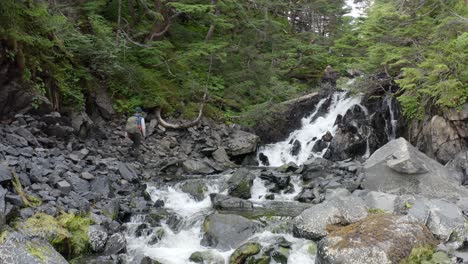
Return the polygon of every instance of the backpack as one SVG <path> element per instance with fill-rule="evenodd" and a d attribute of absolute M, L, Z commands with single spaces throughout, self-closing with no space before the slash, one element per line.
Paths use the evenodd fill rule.
<path fill-rule="evenodd" d="M 141 117 L 136 116 L 132 116 L 128 118 L 127 121 L 125 128 L 127 133 L 131 134 L 142 133 L 140 132 L 141 122 Z"/>

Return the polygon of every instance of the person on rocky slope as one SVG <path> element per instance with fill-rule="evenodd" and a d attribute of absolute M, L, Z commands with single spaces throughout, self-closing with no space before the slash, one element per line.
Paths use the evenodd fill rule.
<path fill-rule="evenodd" d="M 139 156 L 139 150 L 141 143 L 142 139 L 146 138 L 146 129 L 145 122 L 142 109 L 140 107 L 136 107 L 135 114 L 131 116 L 127 119 L 126 128 L 127 137 L 134 141 L 129 150 L 130 154 L 136 157 Z"/>

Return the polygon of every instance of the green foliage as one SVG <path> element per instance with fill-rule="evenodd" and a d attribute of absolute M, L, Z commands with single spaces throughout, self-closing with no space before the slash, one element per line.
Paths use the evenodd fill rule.
<path fill-rule="evenodd" d="M 89 227 L 92 223 L 92 221 L 89 217 L 65 213 L 62 213 L 56 218 L 50 215 L 43 213 L 37 213 L 18 226 L 19 229 L 30 234 L 39 236 L 49 240 L 54 247 L 61 253 L 70 259 L 86 253 L 89 247 L 89 242 L 88 231 Z"/>
<path fill-rule="evenodd" d="M 373 214 L 383 214 L 388 213 L 384 210 L 379 208 L 369 208 L 368 211 L 368 213 Z"/>

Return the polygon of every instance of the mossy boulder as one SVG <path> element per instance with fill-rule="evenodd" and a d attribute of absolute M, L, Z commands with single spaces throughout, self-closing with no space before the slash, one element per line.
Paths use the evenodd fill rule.
<path fill-rule="evenodd" d="M 38 237 L 49 242 L 62 254 L 68 258 L 73 258 L 89 251 L 90 247 L 89 228 L 93 221 L 89 217 L 65 213 L 62 213 L 56 217 L 42 213 L 37 213 L 24 222 L 17 225 L 18 230 L 22 233 L 31 236 Z"/>
<path fill-rule="evenodd" d="M 236 170 L 231 177 L 227 182 L 228 186 L 228 194 L 231 196 L 240 198 L 245 199 L 251 199 L 251 189 L 254 180 L 256 176 L 252 172 L 245 168 L 241 168 Z"/>
<path fill-rule="evenodd" d="M 346 226 L 337 226 L 329 225 L 327 228 L 329 235 L 318 243 L 317 264 L 348 263 L 377 264 L 394 263 L 398 263 L 409 256 L 413 248 L 422 245 L 436 245 L 436 240 L 426 226 L 422 225 L 415 219 L 410 217 L 385 214 L 372 214 L 363 220 Z"/>
<path fill-rule="evenodd" d="M 224 264 L 224 258 L 218 253 L 214 251 L 206 250 L 208 251 L 199 251 L 192 253 L 189 259 L 191 262 L 203 264 Z"/>
<path fill-rule="evenodd" d="M 204 180 L 200 179 L 191 179 L 185 181 L 179 185 L 179 188 L 185 193 L 187 193 L 191 195 L 195 200 L 200 201 L 204 199 L 205 198 L 205 194 L 208 190 L 207 186 L 208 182 Z"/>
<path fill-rule="evenodd" d="M 66 264 L 68 263 L 63 256 L 59 254 L 49 242 L 37 237 L 30 237 L 15 231 L 4 231 L 2 237 L 2 241 L 0 244 L 0 263 L 48 264 Z"/>
<path fill-rule="evenodd" d="M 233 252 L 229 259 L 229 264 L 243 264 L 246 259 L 250 256 L 252 256 L 260 252 L 261 248 L 260 244 L 255 242 L 249 242 L 242 245 Z"/>

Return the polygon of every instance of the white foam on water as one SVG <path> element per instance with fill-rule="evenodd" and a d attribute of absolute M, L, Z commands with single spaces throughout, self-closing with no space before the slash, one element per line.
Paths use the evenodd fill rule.
<path fill-rule="evenodd" d="M 313 153 L 312 149 L 316 141 L 320 139 L 328 130 L 333 136 L 336 132 L 335 122 L 338 115 L 342 116 L 353 106 L 361 102 L 361 96 L 347 96 L 347 92 L 337 92 L 332 95 L 332 101 L 326 114 L 323 116 L 316 117 L 321 106 L 326 102 L 327 98 L 322 99 L 317 105 L 313 113 L 309 116 L 301 120 L 302 124 L 301 128 L 291 133 L 286 140 L 276 143 L 263 146 L 258 152 L 263 154 L 268 157 L 269 162 L 269 166 L 280 166 L 292 162 L 298 165 L 300 165 L 312 157 L 317 156 L 322 156 L 325 152 L 325 150 L 320 153 Z M 296 140 L 300 142 L 301 148 L 297 156 L 293 156 L 291 152 L 293 144 Z"/>

